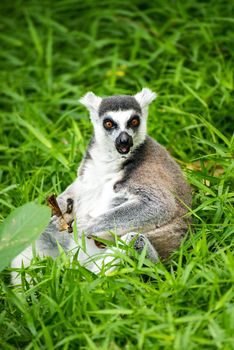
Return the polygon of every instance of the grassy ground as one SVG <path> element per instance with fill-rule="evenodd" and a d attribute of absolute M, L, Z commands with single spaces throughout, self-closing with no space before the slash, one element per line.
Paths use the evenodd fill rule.
<path fill-rule="evenodd" d="M 184 169 L 193 188 L 193 233 L 168 263 L 144 268 L 141 260 L 126 258 L 120 270 L 112 276 L 95 276 L 82 269 L 76 269 L 75 263 L 71 266 L 63 255 L 54 262 L 50 259 L 33 262 L 29 270 L 35 282 L 32 289 L 24 282 L 24 292 L 19 294 L 2 281 L 0 295 L 0 348 L 5 349 L 179 349 L 234 349 L 234 292 L 233 288 L 234 272 L 233 171 L 233 44 L 234 40 L 233 1 L 136 1 L 105 0 L 98 2 L 89 0 L 27 1 L 14 0 L 0 3 L 0 36 L 1 126 L 0 133 L 1 169 L 0 202 L 2 219 L 15 207 L 34 199 L 41 203 L 50 192 L 60 193 L 75 177 L 77 167 L 92 132 L 86 111 L 77 102 L 78 98 L 90 89 L 101 95 L 121 93 L 134 93 L 146 85 L 159 93 L 158 101 L 150 107 L 149 134 L 167 147 Z"/>

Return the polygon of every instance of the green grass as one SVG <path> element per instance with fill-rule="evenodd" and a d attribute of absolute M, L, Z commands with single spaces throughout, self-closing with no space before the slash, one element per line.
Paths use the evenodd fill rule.
<path fill-rule="evenodd" d="M 143 266 L 141 257 L 135 260 L 126 256 L 122 267 L 111 276 L 95 276 L 75 264 L 71 265 L 63 254 L 56 260 L 34 260 L 27 270 L 33 278 L 33 287 L 28 286 L 22 269 L 23 287 L 21 294 L 2 281 L 0 295 L 0 348 L 5 349 L 139 349 L 187 349 L 234 349 L 234 291 L 233 287 L 234 275 L 234 219 L 233 108 L 233 46 L 234 38 L 233 1 L 124 1 L 114 0 L 96 2 L 91 0 L 27 1 L 14 0 L 0 2 L 0 58 L 1 104 L 0 155 L 1 159 L 0 178 L 0 220 L 4 219 L 12 209 L 32 200 L 43 203 L 48 194 L 61 192 L 76 177 L 76 170 L 92 132 L 87 113 L 77 102 L 80 96 L 90 89 L 101 95 L 136 92 L 146 85 L 158 93 L 158 100 L 150 107 L 149 133 L 167 148 L 182 166 L 193 188 L 193 223 L 188 239 L 166 264 L 159 263 L 155 266 Z"/>

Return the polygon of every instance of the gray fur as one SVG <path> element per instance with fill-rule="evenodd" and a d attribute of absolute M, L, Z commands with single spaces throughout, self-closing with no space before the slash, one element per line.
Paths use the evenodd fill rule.
<path fill-rule="evenodd" d="M 127 110 L 133 109 L 136 112 L 140 114 L 142 113 L 141 108 L 139 104 L 133 96 L 125 95 L 116 95 L 109 97 L 103 98 L 98 111 L 100 117 L 106 113 L 110 111 Z"/>
<path fill-rule="evenodd" d="M 126 202 L 111 209 L 86 227 L 86 234 L 96 233 L 108 230 L 114 230 L 122 233 L 130 230 L 143 233 L 150 240 L 162 257 L 167 257 L 179 244 L 187 228 L 187 221 L 184 217 L 187 211 L 186 207 L 191 205 L 191 198 L 190 189 L 184 179 L 181 171 L 179 167 L 163 147 L 149 137 L 147 137 L 145 142 L 136 149 L 130 158 L 123 162 L 124 176 L 114 187 L 116 192 L 126 189 L 135 196 L 135 201 L 130 203 Z M 164 241 L 164 246 L 160 243 L 159 248 L 155 242 Z M 164 226 L 169 227 L 168 231 L 162 229 Z M 162 233 L 164 237 L 158 237 Z"/>
<path fill-rule="evenodd" d="M 131 230 L 141 230 L 145 226 L 151 224 L 153 220 L 156 227 L 160 227 L 174 216 L 176 211 L 176 203 L 167 191 L 163 191 L 159 190 L 157 194 L 152 193 L 147 190 L 138 188 L 131 191 L 136 194 L 136 200 L 129 204 L 128 201 L 116 207 L 111 209 L 105 214 L 94 220 L 94 223 L 88 226 L 85 231 L 88 234 L 94 233 L 107 230 L 118 230 L 122 231 Z"/>

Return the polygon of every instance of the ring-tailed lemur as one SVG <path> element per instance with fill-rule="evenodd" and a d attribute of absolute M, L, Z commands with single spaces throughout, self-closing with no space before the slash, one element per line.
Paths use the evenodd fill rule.
<path fill-rule="evenodd" d="M 96 96 L 93 92 L 89 92 L 79 100 L 89 111 L 91 120 L 94 128 L 94 133 L 82 162 L 78 170 L 78 177 L 58 198 L 58 203 L 64 214 L 67 210 L 67 206 L 69 202 L 69 213 L 65 214 L 71 221 L 75 215 L 79 235 L 84 232 L 86 250 L 80 248 L 78 258 L 82 264 L 86 265 L 91 271 L 98 272 L 102 266 L 112 260 L 105 255 L 110 252 L 110 248 L 104 249 L 95 243 L 94 236 L 107 239 L 112 237 L 108 232 L 113 231 L 128 243 L 134 238 L 134 248 L 140 252 L 146 244 L 147 257 L 156 262 L 158 255 L 164 259 L 179 246 L 180 242 L 186 231 L 188 222 L 185 215 L 191 203 L 191 193 L 179 167 L 166 150 L 147 135 L 147 125 L 148 106 L 156 98 L 156 94 L 147 88 L 133 96 L 127 95 L 120 95 L 103 98 Z M 50 256 L 54 257 L 58 255 L 57 241 L 67 251 L 78 247 L 72 235 L 67 232 L 63 233 L 59 232 L 59 218 L 53 216 L 49 225 L 45 231 L 36 242 L 37 253 L 42 256 Z M 32 250 L 30 246 L 12 262 L 12 267 L 20 267 L 22 260 L 26 266 L 32 255 Z M 100 255 L 94 262 L 89 257 Z M 73 212 L 71 213 L 71 201 L 73 201 Z"/>

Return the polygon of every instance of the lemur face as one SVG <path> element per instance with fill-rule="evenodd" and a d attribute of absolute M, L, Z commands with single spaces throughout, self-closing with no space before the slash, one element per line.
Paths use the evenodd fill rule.
<path fill-rule="evenodd" d="M 148 105 L 156 98 L 156 94 L 147 88 L 145 88 L 134 96 L 126 95 L 119 95 L 103 98 L 97 96 L 91 92 L 88 93 L 79 101 L 88 108 L 94 128 L 95 138 L 98 143 L 104 145 L 107 149 L 109 151 L 114 149 L 116 153 L 124 156 L 128 154 L 144 141 L 146 134 L 146 124 L 148 112 Z"/>
<path fill-rule="evenodd" d="M 144 140 L 146 133 L 146 124 L 141 115 L 140 111 L 133 110 L 119 111 L 108 111 L 101 117 L 101 121 L 105 135 L 108 139 L 109 138 L 115 147 L 118 153 L 123 154 L 127 154 Z"/>

